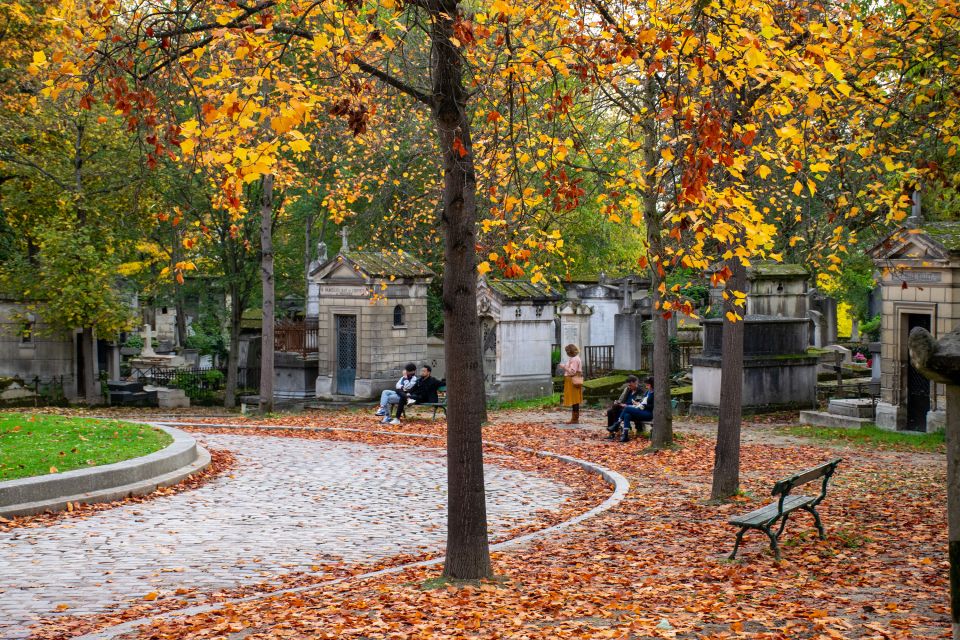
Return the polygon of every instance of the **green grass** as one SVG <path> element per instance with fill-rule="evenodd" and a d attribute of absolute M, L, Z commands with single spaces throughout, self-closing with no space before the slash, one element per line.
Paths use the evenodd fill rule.
<path fill-rule="evenodd" d="M 0 481 L 67 471 L 74 469 L 107 464 L 145 455 L 164 448 L 173 440 L 167 433 L 153 427 L 112 420 L 101 420 L 90 418 L 68 418 L 56 416 L 17 414 L 0 414 Z"/>
<path fill-rule="evenodd" d="M 557 392 L 546 396 L 529 399 L 520 399 L 501 402 L 490 402 L 488 408 L 492 410 L 506 410 L 511 409 L 532 410 L 550 408 L 558 406 L 561 399 L 561 393 Z"/>
<path fill-rule="evenodd" d="M 925 433 L 915 433 L 884 430 L 874 425 L 867 424 L 857 429 L 817 427 L 807 425 L 784 427 L 782 431 L 792 435 L 806 437 L 823 441 L 841 441 L 857 445 L 873 447 L 884 449 L 896 449 L 914 451 L 927 451 L 932 452 L 943 451 L 945 447 L 945 436 L 943 432 Z"/>

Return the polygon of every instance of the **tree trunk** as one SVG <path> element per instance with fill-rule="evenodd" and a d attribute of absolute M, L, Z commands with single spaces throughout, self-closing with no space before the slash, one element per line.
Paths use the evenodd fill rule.
<path fill-rule="evenodd" d="M 648 258 L 651 281 L 652 299 L 654 312 L 653 323 L 654 330 L 652 363 L 654 382 L 654 402 L 653 421 L 650 448 L 656 451 L 673 445 L 672 414 L 670 387 L 671 360 L 669 347 L 668 320 L 664 317 L 662 308 L 663 298 L 662 289 L 664 278 L 660 261 L 663 257 L 663 246 L 661 234 L 661 222 L 657 207 L 657 192 L 651 189 L 644 197 L 644 219 L 647 230 Z M 646 165 L 650 167 L 656 166 L 659 158 L 655 125 L 651 122 L 645 130 L 644 141 L 644 153 Z M 652 81 L 648 85 L 648 102 L 652 103 L 654 96 Z"/>
<path fill-rule="evenodd" d="M 445 239 L 443 293 L 446 363 L 457 363 L 447 371 L 448 405 L 447 453 L 448 465 L 448 531 L 444 576 L 456 579 L 480 579 L 492 576 L 487 529 L 482 442 L 482 423 L 486 414 L 476 293 L 476 179 L 466 107 L 467 95 L 464 89 L 460 53 L 453 43 L 453 25 L 459 11 L 456 0 L 446 0 L 431 5 L 431 48 L 433 116 L 438 133 L 444 169 L 442 224 Z"/>
<path fill-rule="evenodd" d="M 260 392 L 260 413 L 273 412 L 274 358 L 274 314 L 275 298 L 274 275 L 274 259 L 272 239 L 274 175 L 268 174 L 262 178 L 262 195 L 260 212 L 261 218 L 261 274 L 262 296 L 262 326 Z"/>
<path fill-rule="evenodd" d="M 303 264 L 304 264 L 304 306 L 305 312 L 309 294 L 310 284 L 310 270 L 312 259 L 313 246 L 312 229 L 314 216 L 313 212 L 308 212 L 305 221 L 305 240 Z"/>
<path fill-rule="evenodd" d="M 101 404 L 103 397 L 100 387 L 95 333 L 92 328 L 83 328 L 81 335 L 81 346 L 83 358 L 83 394 L 88 404 Z"/>
<path fill-rule="evenodd" d="M 225 397 L 224 404 L 225 408 L 234 408 L 236 404 L 236 393 L 238 378 L 239 340 L 243 310 L 238 293 L 239 285 L 235 282 L 230 285 L 231 308 L 230 313 L 229 340 L 227 370 L 225 386 Z"/>
<path fill-rule="evenodd" d="M 947 451 L 947 499 L 950 581 L 950 589 L 952 636 L 954 640 L 960 640 L 960 387 L 949 383 L 946 387 L 946 410 L 947 414 L 946 429 Z"/>
<path fill-rule="evenodd" d="M 721 382 L 719 415 L 711 500 L 723 500 L 731 497 L 739 491 L 740 441 L 742 414 L 744 320 L 732 321 L 725 317 L 722 330 Z M 726 289 L 730 297 L 725 308 L 745 316 L 745 309 L 733 306 L 733 291 L 745 292 L 746 288 L 746 268 L 737 257 L 733 257 L 727 263 L 733 273 L 727 282 Z"/>

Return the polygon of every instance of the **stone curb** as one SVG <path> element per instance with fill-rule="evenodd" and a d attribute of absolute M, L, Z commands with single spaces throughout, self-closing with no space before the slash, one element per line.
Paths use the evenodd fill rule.
<path fill-rule="evenodd" d="M 438 565 L 444 563 L 444 556 L 432 559 L 404 564 L 354 576 L 345 577 L 315 584 L 263 593 L 170 611 L 119 624 L 100 631 L 76 637 L 75 640 L 110 640 L 156 620 L 165 620 L 211 612 L 227 606 L 271 598 L 289 594 L 315 591 L 350 580 L 365 580 L 398 573 L 408 569 Z M 490 545 L 490 552 L 500 551 L 542 538 L 550 537 L 567 528 L 611 509 L 623 500 L 630 487 L 628 480 L 622 475 L 615 471 L 591 462 L 547 451 L 540 451 L 493 442 L 485 442 L 484 444 L 506 450 L 518 450 L 556 459 L 574 464 L 589 472 L 597 474 L 614 487 L 614 492 L 601 504 L 573 518 L 522 536 Z M 255 429 L 321 432 L 331 432 L 342 431 L 360 433 L 375 433 L 403 437 L 441 440 L 443 436 L 350 428 L 316 427 L 296 427 L 277 425 L 263 425 L 193 424 L 177 422 L 165 422 L 164 425 L 175 424 L 182 426 L 220 428 Z"/>
<path fill-rule="evenodd" d="M 7 518 L 68 509 L 68 503 L 85 504 L 110 502 L 132 496 L 148 494 L 158 488 L 174 485 L 189 475 L 208 467 L 210 460 L 210 454 L 197 444 L 194 438 L 181 430 L 158 424 L 150 424 L 162 429 L 173 437 L 173 442 L 163 449 L 148 455 L 115 463 L 42 476 L 19 479 L 0 483 L 0 516 Z"/>

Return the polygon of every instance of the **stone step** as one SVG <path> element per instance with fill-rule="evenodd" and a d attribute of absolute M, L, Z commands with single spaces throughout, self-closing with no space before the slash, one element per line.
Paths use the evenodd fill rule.
<path fill-rule="evenodd" d="M 832 414 L 850 417 L 874 419 L 875 415 L 875 404 L 871 398 L 847 398 L 845 399 L 830 399 L 828 408 L 828 412 Z"/>
<path fill-rule="evenodd" d="M 818 411 L 801 411 L 799 417 L 799 423 L 824 427 L 857 429 L 866 424 L 871 424 L 873 420 L 866 418 L 853 417 Z"/>

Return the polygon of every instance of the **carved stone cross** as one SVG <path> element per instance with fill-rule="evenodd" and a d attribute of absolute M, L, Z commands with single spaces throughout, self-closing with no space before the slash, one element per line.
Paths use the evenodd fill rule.
<path fill-rule="evenodd" d="M 341 234 L 342 242 L 340 250 L 340 253 L 345 253 L 349 250 L 348 241 L 348 227 L 344 226 L 341 230 Z"/>
<path fill-rule="evenodd" d="M 143 328 L 142 335 L 144 341 L 144 345 L 141 351 L 140 357 L 150 357 L 156 355 L 152 347 L 152 329 L 149 324 L 145 324 Z"/>

